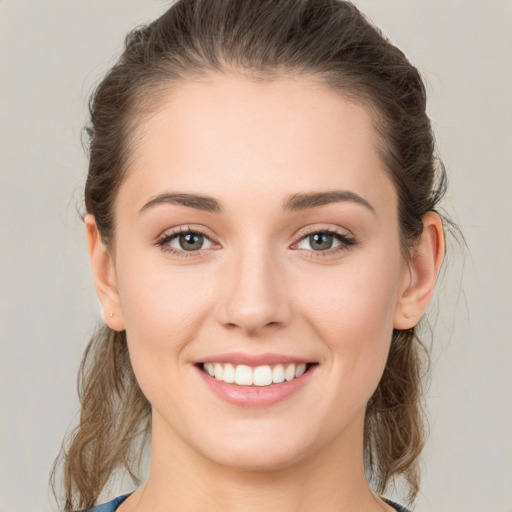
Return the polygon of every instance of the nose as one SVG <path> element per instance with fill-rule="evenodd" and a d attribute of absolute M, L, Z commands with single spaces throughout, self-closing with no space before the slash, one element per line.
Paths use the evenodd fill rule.
<path fill-rule="evenodd" d="M 217 318 L 224 327 L 232 329 L 240 329 L 248 335 L 257 335 L 269 329 L 284 325 L 289 322 L 291 314 L 291 307 L 283 267 L 271 253 L 270 249 L 256 250 L 252 251 L 247 248 L 227 263 L 220 277 L 220 287 L 223 291 L 221 299 L 217 305 Z"/>

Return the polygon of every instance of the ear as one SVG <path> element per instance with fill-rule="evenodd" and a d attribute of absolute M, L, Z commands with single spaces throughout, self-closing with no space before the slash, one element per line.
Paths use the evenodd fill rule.
<path fill-rule="evenodd" d="M 410 257 L 407 263 L 409 271 L 395 310 L 394 325 L 395 329 L 405 330 L 413 327 L 417 324 L 432 298 L 438 273 L 444 256 L 444 235 L 442 221 L 439 215 L 434 212 L 428 212 L 423 219 L 423 230 L 420 240 L 410 250 Z"/>
<path fill-rule="evenodd" d="M 97 293 L 102 306 L 102 312 L 105 323 L 111 328 L 117 331 L 124 331 L 124 323 L 121 311 L 119 295 L 117 287 L 115 270 L 111 253 L 107 249 L 103 243 L 93 215 L 87 214 L 85 218 L 86 234 L 89 258 Z"/>

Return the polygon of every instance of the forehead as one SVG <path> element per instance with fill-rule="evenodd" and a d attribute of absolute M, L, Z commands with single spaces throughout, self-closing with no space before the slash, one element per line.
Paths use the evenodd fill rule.
<path fill-rule="evenodd" d="M 203 193 L 211 196 L 243 201 L 250 190 L 252 198 L 263 193 L 267 201 L 275 196 L 276 201 L 289 193 L 338 188 L 351 190 L 359 194 L 374 196 L 375 201 L 384 193 L 393 195 L 394 191 L 376 147 L 379 142 L 370 110 L 363 105 L 350 100 L 322 84 L 303 76 L 285 76 L 269 81 L 258 81 L 238 75 L 211 75 L 201 80 L 189 80 L 171 88 L 159 97 L 155 111 L 138 125 L 131 134 L 132 158 L 124 188 L 132 192 L 130 201 L 138 204 L 152 195 L 174 190 Z"/>

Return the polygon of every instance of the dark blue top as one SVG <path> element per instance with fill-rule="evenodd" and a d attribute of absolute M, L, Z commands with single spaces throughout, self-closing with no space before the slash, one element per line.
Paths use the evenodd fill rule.
<path fill-rule="evenodd" d="M 115 512 L 119 506 L 131 493 L 130 493 L 120 496 L 109 502 L 105 504 L 99 505 L 90 509 L 84 512 Z M 398 512 L 410 512 L 409 510 L 385 498 L 382 499 L 391 506 Z"/>
<path fill-rule="evenodd" d="M 83 512 L 112 512 L 116 511 L 120 504 L 133 493 L 128 493 L 123 495 L 122 495 L 107 503 L 93 507 Z"/>

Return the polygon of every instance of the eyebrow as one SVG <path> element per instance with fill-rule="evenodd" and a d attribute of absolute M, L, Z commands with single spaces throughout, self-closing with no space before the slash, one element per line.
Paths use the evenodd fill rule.
<path fill-rule="evenodd" d="M 308 209 L 322 206 L 338 202 L 352 202 L 363 206 L 369 210 L 374 214 L 376 213 L 374 207 L 366 200 L 354 192 L 341 190 L 330 191 L 313 193 L 299 193 L 293 195 L 285 201 L 284 207 L 285 211 L 302 211 Z"/>
<path fill-rule="evenodd" d="M 310 193 L 299 193 L 291 195 L 284 203 L 284 211 L 302 211 L 338 202 L 352 202 L 363 206 L 375 214 L 375 209 L 369 202 L 354 192 L 339 190 Z M 157 205 L 164 204 L 176 204 L 208 212 L 217 213 L 221 213 L 223 210 L 220 203 L 212 197 L 188 193 L 164 193 L 154 197 L 141 208 L 139 214 Z"/>
<path fill-rule="evenodd" d="M 139 213 L 142 213 L 154 206 L 162 204 L 175 204 L 184 206 L 208 212 L 219 213 L 222 211 L 220 204 L 217 200 L 211 197 L 187 193 L 164 193 L 154 197 L 142 207 Z"/>

